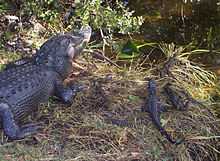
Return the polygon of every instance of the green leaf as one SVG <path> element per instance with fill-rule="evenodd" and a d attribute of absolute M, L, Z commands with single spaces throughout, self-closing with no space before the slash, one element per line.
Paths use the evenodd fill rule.
<path fill-rule="evenodd" d="M 118 58 L 123 59 L 131 59 L 139 56 L 140 55 L 137 45 L 130 40 L 129 39 L 125 45 L 124 45 L 122 49 L 118 55 Z"/>
<path fill-rule="evenodd" d="M 131 95 L 129 95 L 128 98 L 130 101 L 137 101 L 141 98 L 139 96 Z"/>
<path fill-rule="evenodd" d="M 122 49 L 121 53 L 124 54 L 131 55 L 135 52 L 138 52 L 139 51 L 137 45 L 130 40 L 129 39 Z"/>
<path fill-rule="evenodd" d="M 4 69 L 5 67 L 5 65 L 4 64 L 0 64 L 0 71 Z"/>
<path fill-rule="evenodd" d="M 120 52 L 117 57 L 120 59 L 132 59 L 137 57 L 140 56 L 141 53 L 139 49 L 145 46 L 155 47 L 153 46 L 158 43 L 150 43 L 138 44 L 130 40 L 128 40 L 126 44 L 125 44 Z"/>
<path fill-rule="evenodd" d="M 139 53 L 132 53 L 132 55 L 129 55 L 121 53 L 119 54 L 118 54 L 117 58 L 122 59 L 131 59 L 136 58 L 141 54 Z"/>

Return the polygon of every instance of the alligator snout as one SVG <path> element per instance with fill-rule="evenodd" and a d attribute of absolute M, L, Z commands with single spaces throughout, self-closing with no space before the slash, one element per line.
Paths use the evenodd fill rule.
<path fill-rule="evenodd" d="M 86 26 L 82 26 L 79 32 L 81 34 L 84 36 L 84 42 L 87 43 L 91 40 L 90 39 L 92 32 L 92 28 L 88 25 Z"/>

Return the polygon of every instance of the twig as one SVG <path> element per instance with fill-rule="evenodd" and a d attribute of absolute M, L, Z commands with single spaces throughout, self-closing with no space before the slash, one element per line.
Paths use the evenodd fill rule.
<path fill-rule="evenodd" d="M 84 50 L 84 52 L 87 52 L 93 55 L 96 59 L 103 60 L 103 59 L 110 63 L 112 65 L 116 66 L 116 67 L 121 69 L 123 67 L 121 67 L 108 58 L 109 57 L 104 56 L 103 52 L 99 50 Z"/>

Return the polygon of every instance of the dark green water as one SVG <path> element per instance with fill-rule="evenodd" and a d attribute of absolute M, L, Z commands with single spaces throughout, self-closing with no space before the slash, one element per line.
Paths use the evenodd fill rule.
<path fill-rule="evenodd" d="M 150 41 L 158 41 L 173 42 L 177 44 L 183 45 L 187 44 L 192 43 L 196 46 L 211 49 L 216 49 L 220 48 L 220 0 L 200 0 L 199 2 L 195 0 L 192 3 L 190 0 L 186 0 L 186 3 L 180 0 L 131 0 L 127 2 L 130 9 L 135 10 L 135 15 L 141 15 L 145 17 L 145 22 L 141 30 L 145 40 Z"/>

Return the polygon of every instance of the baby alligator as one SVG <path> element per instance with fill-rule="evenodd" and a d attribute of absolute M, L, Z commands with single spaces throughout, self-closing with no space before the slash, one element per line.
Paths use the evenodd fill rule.
<path fill-rule="evenodd" d="M 163 135 L 173 144 L 178 144 L 182 143 L 183 140 L 176 140 L 178 141 L 173 140 L 169 134 L 167 132 L 162 126 L 160 120 L 160 116 L 161 112 L 165 111 L 163 107 L 159 102 L 156 92 L 156 84 L 155 80 L 151 79 L 148 84 L 148 96 L 147 101 L 145 105 L 142 110 L 145 112 L 149 112 L 153 122 L 160 132 Z"/>

